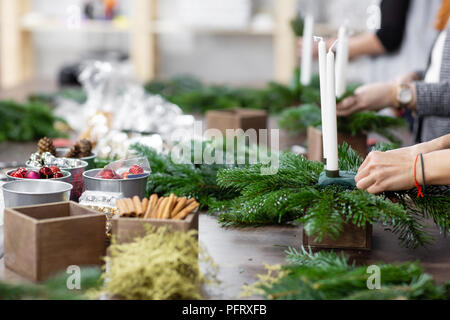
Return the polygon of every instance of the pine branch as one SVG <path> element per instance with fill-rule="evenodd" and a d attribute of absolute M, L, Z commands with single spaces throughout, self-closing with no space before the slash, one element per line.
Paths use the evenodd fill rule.
<path fill-rule="evenodd" d="M 405 122 L 403 119 L 379 115 L 374 112 L 358 112 L 346 117 L 338 117 L 338 131 L 354 135 L 358 135 L 362 133 L 375 132 L 383 136 L 394 144 L 401 145 L 401 141 L 389 130 L 405 126 Z M 310 126 L 317 127 L 321 125 L 321 115 L 320 108 L 315 104 L 305 104 L 298 107 L 288 108 L 281 113 L 279 119 L 279 124 L 280 128 L 285 129 L 294 133 L 304 133 L 307 127 Z"/>
<path fill-rule="evenodd" d="M 432 239 L 425 230 L 424 221 L 427 217 L 432 217 L 434 221 L 442 230 L 447 231 L 449 227 L 450 198 L 443 192 L 421 199 L 411 200 L 410 191 L 373 195 L 361 190 L 347 190 L 337 186 L 321 187 L 317 185 L 318 177 L 323 168 L 322 163 L 309 161 L 302 157 L 286 152 L 280 156 L 278 174 L 269 176 L 260 175 L 262 164 L 238 168 L 219 170 L 216 181 L 220 187 L 235 191 L 239 196 L 231 201 L 214 203 L 210 207 L 212 212 L 219 214 L 219 222 L 223 225 L 249 225 L 278 224 L 294 221 L 302 223 L 307 234 L 320 241 L 325 236 L 338 237 L 345 223 L 352 223 L 363 228 L 368 223 L 380 222 L 389 227 L 393 233 L 397 235 L 402 245 L 414 248 L 431 243 Z M 340 168 L 349 171 L 356 171 L 363 160 L 346 144 L 339 147 Z"/>
<path fill-rule="evenodd" d="M 333 252 L 323 252 L 313 253 L 302 248 L 301 252 L 291 248 L 287 252 L 287 265 L 283 267 L 275 266 L 267 266 L 268 275 L 258 275 L 259 281 L 249 286 L 244 286 L 245 296 L 260 295 L 268 299 L 304 299 L 313 300 L 336 299 L 354 300 L 403 299 L 448 299 L 450 293 L 449 288 L 450 283 L 442 286 L 436 285 L 430 275 L 423 273 L 422 267 L 416 262 L 406 262 L 398 264 L 377 264 L 381 273 L 381 288 L 376 290 L 370 290 L 366 287 L 369 275 L 365 266 L 356 267 L 354 263 L 350 264 L 347 257 L 343 254 L 340 256 Z"/>

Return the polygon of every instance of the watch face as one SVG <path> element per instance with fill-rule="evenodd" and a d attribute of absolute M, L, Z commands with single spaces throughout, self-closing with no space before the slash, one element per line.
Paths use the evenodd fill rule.
<path fill-rule="evenodd" d="M 410 89 L 408 88 L 402 88 L 399 93 L 398 98 L 399 102 L 403 104 L 408 104 L 412 99 L 412 93 Z"/>

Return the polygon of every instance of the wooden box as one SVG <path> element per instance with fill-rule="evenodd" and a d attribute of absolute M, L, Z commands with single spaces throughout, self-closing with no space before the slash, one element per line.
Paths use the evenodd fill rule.
<path fill-rule="evenodd" d="M 314 242 L 314 237 L 309 237 L 303 229 L 303 246 L 307 247 L 309 246 L 312 248 L 335 249 L 365 250 L 371 250 L 372 246 L 372 225 L 368 223 L 365 228 L 359 227 L 351 223 L 347 223 L 340 234 L 337 239 L 333 239 L 328 237 L 324 237 L 321 242 Z"/>
<path fill-rule="evenodd" d="M 213 128 L 218 129 L 224 134 L 226 134 L 226 129 L 241 129 L 245 131 L 249 129 L 254 129 L 258 132 L 259 129 L 267 129 L 267 124 L 268 118 L 266 110 L 251 109 L 237 108 L 232 109 L 214 110 L 207 111 L 206 116 L 206 123 L 208 129 Z"/>
<path fill-rule="evenodd" d="M 314 127 L 308 127 L 307 132 L 308 158 L 309 160 L 314 161 L 322 161 L 323 159 L 322 130 Z M 363 134 L 357 136 L 353 136 L 346 133 L 342 133 L 338 132 L 338 144 L 342 144 L 344 141 L 351 146 L 351 148 L 358 152 L 363 158 L 367 156 L 367 135 Z"/>
<path fill-rule="evenodd" d="M 134 238 L 144 236 L 146 232 L 146 225 L 149 225 L 159 227 L 168 227 L 180 231 L 198 230 L 198 223 L 199 215 L 198 211 L 189 214 L 184 220 L 158 219 L 146 219 L 138 218 L 114 217 L 112 220 L 112 235 L 118 244 L 131 242 Z"/>
<path fill-rule="evenodd" d="M 102 258 L 105 254 L 105 215 L 96 212 L 71 201 L 11 208 L 5 208 L 4 225 L 4 259 L 6 267 L 25 277 L 35 281 L 41 281 L 58 272 L 63 271 L 70 265 L 85 266 L 102 265 Z"/>

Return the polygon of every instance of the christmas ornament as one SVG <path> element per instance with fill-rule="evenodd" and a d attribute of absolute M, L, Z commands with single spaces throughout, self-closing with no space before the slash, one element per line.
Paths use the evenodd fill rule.
<path fill-rule="evenodd" d="M 25 174 L 25 178 L 30 179 L 39 179 L 41 178 L 40 173 L 39 173 L 35 171 L 28 171 L 26 175 Z"/>
<path fill-rule="evenodd" d="M 43 179 L 49 179 L 53 177 L 53 173 L 51 169 L 48 167 L 43 166 L 39 171 L 40 177 Z"/>

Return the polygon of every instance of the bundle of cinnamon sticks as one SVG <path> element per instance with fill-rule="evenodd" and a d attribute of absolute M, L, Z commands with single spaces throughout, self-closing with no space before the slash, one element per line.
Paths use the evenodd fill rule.
<path fill-rule="evenodd" d="M 156 194 L 152 194 L 149 198 L 144 198 L 141 200 L 137 195 L 132 198 L 126 198 L 116 200 L 116 205 L 119 211 L 120 217 L 134 217 L 148 219 L 166 219 L 181 220 L 198 207 L 199 207 L 199 203 L 194 198 L 178 197 L 172 193 L 169 197 L 160 197 Z"/>

